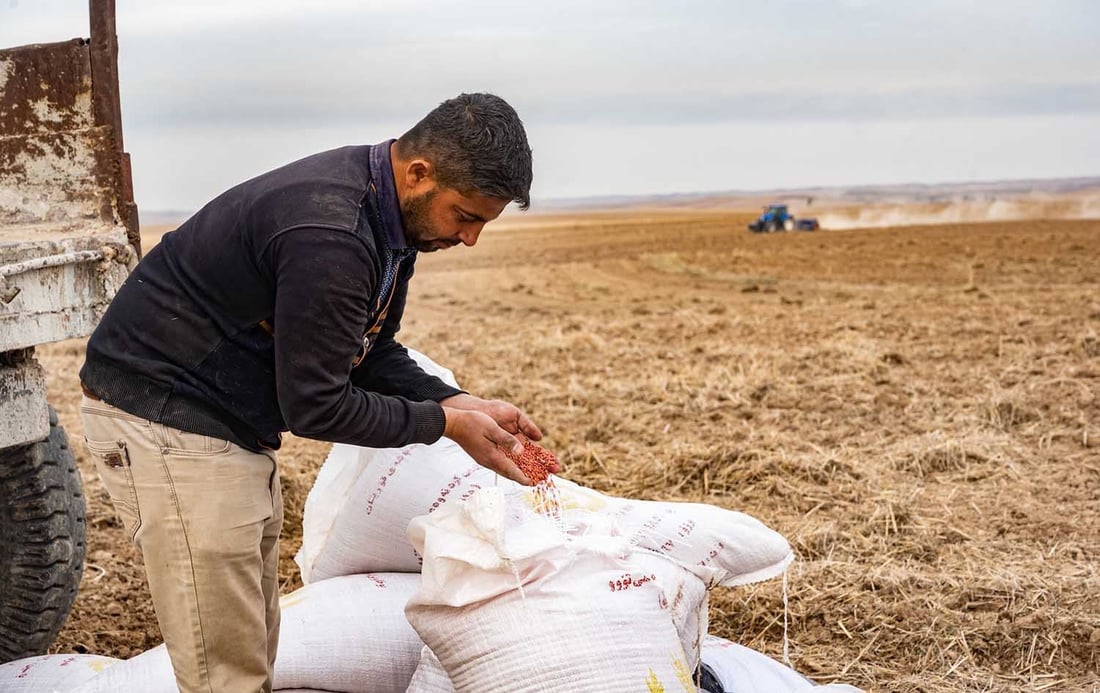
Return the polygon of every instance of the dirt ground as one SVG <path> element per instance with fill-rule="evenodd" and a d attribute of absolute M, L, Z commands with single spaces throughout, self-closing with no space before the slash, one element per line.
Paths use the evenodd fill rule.
<path fill-rule="evenodd" d="M 789 653 L 796 669 L 822 682 L 837 680 L 878 691 L 1095 691 L 1100 665 L 1100 221 L 1033 221 L 757 235 L 745 231 L 746 216 L 735 212 L 630 212 L 513 219 L 485 232 L 479 245 L 421 257 L 402 334 L 405 342 L 453 369 L 460 382 L 478 395 L 513 400 L 539 421 L 571 479 L 612 494 L 653 499 L 699 501 L 748 512 L 788 536 L 799 557 L 789 574 Z M 80 340 L 40 348 L 53 401 L 78 453 L 88 499 L 89 557 L 80 595 L 54 650 L 128 657 L 160 642 L 137 553 L 126 542 L 81 444 L 76 375 L 84 350 Z M 782 585 L 777 580 L 746 588 L 716 590 L 711 601 L 711 632 L 779 657 L 784 642 Z M 284 592 L 301 584 L 292 557 L 301 543 L 301 508 L 329 445 L 291 438 L 281 453 L 286 510 L 281 571 Z"/>

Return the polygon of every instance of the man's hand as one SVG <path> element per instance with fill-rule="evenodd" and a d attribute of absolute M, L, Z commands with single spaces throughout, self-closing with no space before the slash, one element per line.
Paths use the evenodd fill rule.
<path fill-rule="evenodd" d="M 500 400 L 486 400 L 464 393 L 444 399 L 440 403 L 443 407 L 448 408 L 480 412 L 489 416 L 502 428 L 514 435 L 522 434 L 535 441 L 541 440 L 543 436 L 540 430 L 524 412 L 514 405 Z"/>
<path fill-rule="evenodd" d="M 504 453 L 504 449 L 517 455 L 523 452 L 523 444 L 513 435 L 500 426 L 490 415 L 471 409 L 463 409 L 443 406 L 446 419 L 444 436 L 456 442 L 479 464 L 525 486 L 530 486 L 531 482 Z"/>

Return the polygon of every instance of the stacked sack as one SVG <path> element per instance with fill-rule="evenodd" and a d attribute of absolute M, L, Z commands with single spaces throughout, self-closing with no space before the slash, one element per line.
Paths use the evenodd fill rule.
<path fill-rule="evenodd" d="M 420 575 L 406 573 L 376 573 L 338 577 L 309 585 L 282 597 L 279 647 L 273 682 L 276 691 L 321 691 L 345 693 L 404 693 L 418 665 L 423 644 L 404 616 L 404 606 L 419 588 Z M 82 686 L 56 689 L 43 687 L 11 690 L 26 693 L 56 690 L 78 693 L 179 693 L 165 645 L 160 645 L 130 659 L 113 664 L 100 674 L 86 680 Z M 0 670 L 0 693 L 7 693 L 4 675 Z"/>
<path fill-rule="evenodd" d="M 614 533 L 612 523 L 591 524 L 599 515 L 562 512 L 561 520 L 532 510 L 523 497 L 491 488 L 476 491 L 468 500 L 414 520 L 408 529 L 411 542 L 425 556 L 421 587 L 406 606 L 407 617 L 458 691 L 594 691 L 695 690 L 692 678 L 705 625 L 706 588 L 699 579 L 662 555 L 632 549 L 628 537 Z"/>
<path fill-rule="evenodd" d="M 53 654 L 25 658 L 0 665 L 0 691 L 7 693 L 45 693 L 55 691 L 66 692 L 95 677 L 121 660 L 103 656 L 83 654 Z"/>
<path fill-rule="evenodd" d="M 811 689 L 856 690 L 846 687 L 818 687 L 771 658 L 707 634 L 707 590 L 765 580 L 782 574 L 794 557 L 785 538 L 747 515 L 703 504 L 641 501 L 611 497 L 558 478 L 553 498 L 505 479 L 475 463 L 459 446 L 444 438 L 433 445 L 381 450 L 334 445 L 304 506 L 303 544 L 297 556 L 305 587 L 282 598 L 282 625 L 273 686 L 284 693 L 314 691 L 349 693 L 417 693 L 549 691 L 695 691 L 701 677 L 704 690 L 734 693 L 791 693 Z M 87 693 L 177 693 L 164 645 L 125 661 L 102 658 L 82 662 L 81 684 L 58 689 Z M 45 687 L 12 687 L 20 661 L 0 666 L 0 691 L 53 690 Z M 454 374 L 410 349 L 422 368 L 455 385 Z M 38 666 L 44 677 L 56 674 L 50 667 Z M 89 665 L 105 670 L 84 677 Z"/>

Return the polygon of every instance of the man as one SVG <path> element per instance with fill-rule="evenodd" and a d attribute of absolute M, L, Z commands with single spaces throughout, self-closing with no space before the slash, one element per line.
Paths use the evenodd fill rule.
<path fill-rule="evenodd" d="M 147 254 L 123 286 L 90 339 L 80 375 L 85 396 L 82 405 L 87 444 L 124 526 L 143 554 L 154 605 L 181 692 L 270 691 L 278 634 L 277 562 L 282 506 L 275 451 L 285 430 L 307 438 L 373 447 L 397 447 L 450 437 L 481 464 L 521 483 L 530 483 L 502 451 L 522 451 L 518 436 L 541 439 L 539 428 L 515 405 L 476 398 L 424 373 L 396 340 L 417 253 L 476 243 L 483 228 L 511 202 L 528 207 L 532 158 L 521 121 L 508 103 L 490 94 L 465 94 L 443 103 L 398 140 L 320 153 L 254 178 L 219 195 Z"/>

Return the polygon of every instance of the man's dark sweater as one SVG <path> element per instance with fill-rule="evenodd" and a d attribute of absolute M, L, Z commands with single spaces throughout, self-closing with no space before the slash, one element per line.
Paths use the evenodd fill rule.
<path fill-rule="evenodd" d="M 80 373 L 83 384 L 104 401 L 135 415 L 186 431 L 227 439 L 250 450 L 277 449 L 282 430 L 315 439 L 381 448 L 433 442 L 443 434 L 445 420 L 439 401 L 460 392 L 421 370 L 396 339 L 417 252 L 407 245 L 390 162 L 389 141 L 378 145 L 347 147 L 311 156 L 245 182 L 220 195 L 149 251 L 122 287 L 88 342 L 86 361 Z"/>

